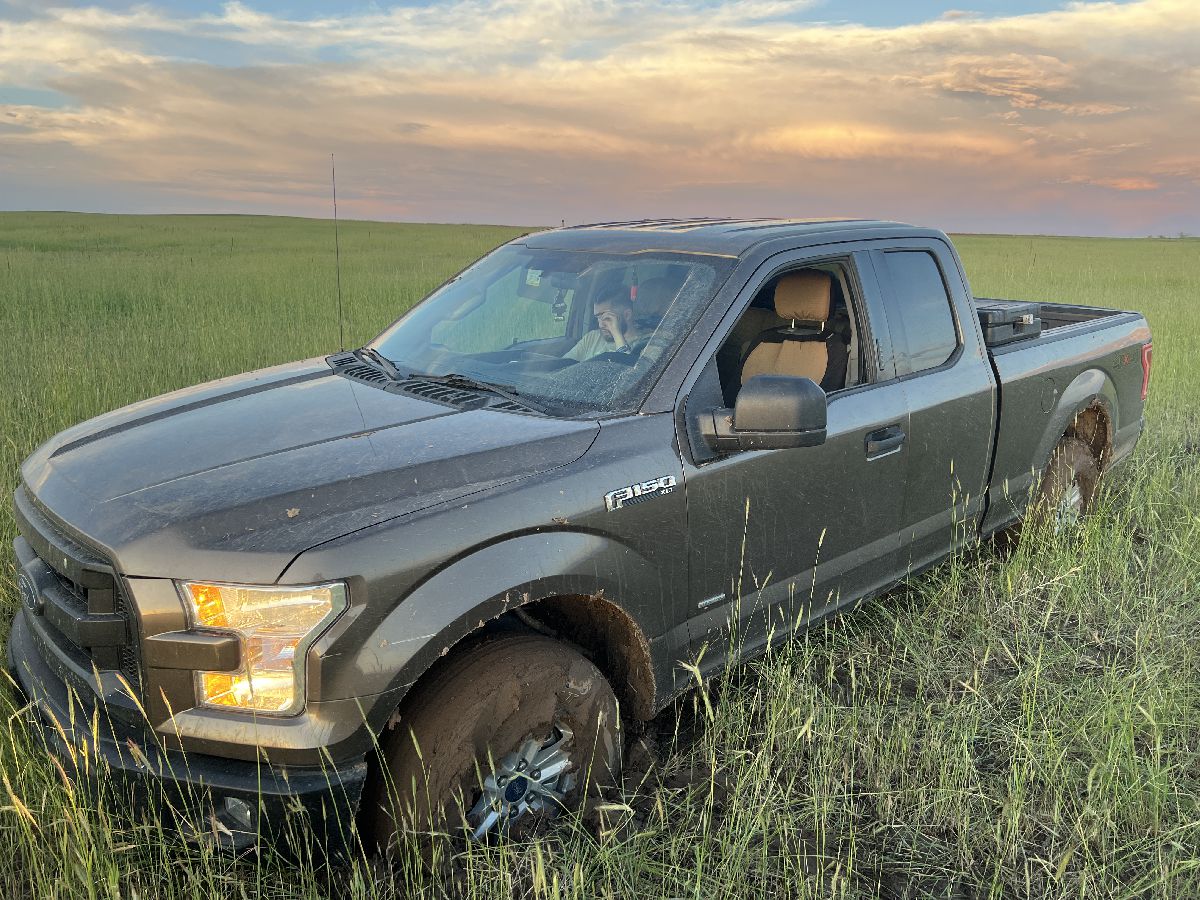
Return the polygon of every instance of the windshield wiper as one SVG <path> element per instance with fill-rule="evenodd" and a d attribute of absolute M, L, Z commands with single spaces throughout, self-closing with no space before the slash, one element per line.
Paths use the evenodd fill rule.
<path fill-rule="evenodd" d="M 435 375 L 419 373 L 413 373 L 408 376 L 408 380 L 420 380 L 443 384 L 452 387 L 478 390 L 490 393 L 544 415 L 549 415 L 548 409 L 520 395 L 513 386 L 496 384 L 458 373 L 450 373 L 443 375 Z"/>
<path fill-rule="evenodd" d="M 390 378 L 396 381 L 402 380 L 402 376 L 399 371 L 391 360 L 385 357 L 372 347 L 361 347 L 356 352 L 359 356 L 367 358 L 383 369 Z"/>

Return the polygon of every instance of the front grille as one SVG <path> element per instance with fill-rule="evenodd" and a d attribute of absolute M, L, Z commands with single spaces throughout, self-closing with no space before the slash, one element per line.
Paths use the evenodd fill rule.
<path fill-rule="evenodd" d="M 131 644 L 120 648 L 119 654 L 119 670 L 134 691 L 140 693 L 140 667 L 135 647 Z"/>
<path fill-rule="evenodd" d="M 52 570 L 54 577 L 62 591 L 62 595 L 77 612 L 88 613 L 88 603 L 85 590 L 56 570 Z"/>
<path fill-rule="evenodd" d="M 118 669 L 133 691 L 140 694 L 141 680 L 141 672 L 137 650 L 137 632 L 132 610 L 130 610 L 127 598 L 119 578 L 117 578 L 114 600 L 114 612 L 123 618 L 127 626 L 128 642 L 119 648 L 117 664 Z"/>
<path fill-rule="evenodd" d="M 41 634 L 42 642 L 57 655 L 66 669 L 80 675 L 95 691 L 96 679 L 87 677 L 90 670 L 105 673 L 119 673 L 136 696 L 140 689 L 140 671 L 136 643 L 136 628 L 120 578 L 109 560 L 99 551 L 76 538 L 22 487 L 17 491 L 14 505 L 18 527 L 24 541 L 22 569 L 33 582 L 41 602 L 37 614 L 30 616 L 32 626 Z"/>

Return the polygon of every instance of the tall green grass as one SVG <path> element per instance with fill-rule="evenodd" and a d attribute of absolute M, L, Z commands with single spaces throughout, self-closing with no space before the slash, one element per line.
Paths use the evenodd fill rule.
<path fill-rule="evenodd" d="M 501 843 L 456 854 L 433 875 L 411 853 L 392 869 L 365 860 L 335 868 L 267 849 L 243 859 L 184 845 L 168 815 L 130 818 L 120 792 L 93 794 L 74 788 L 23 726 L 11 691 L 0 703 L 0 897 L 371 897 L 401 895 L 491 897 L 1188 897 L 1200 895 L 1200 530 L 1199 347 L 1191 309 L 1200 287 L 1200 242 L 963 236 L 957 241 L 977 294 L 1142 309 L 1155 329 L 1155 362 L 1146 434 L 1132 462 L 1107 477 L 1095 515 L 1066 536 L 1028 528 L 1015 552 L 969 549 L 895 592 L 696 689 L 629 742 L 630 765 L 623 793 L 519 846 Z M 49 434 L 108 408 L 197 381 L 337 348 L 330 224 L 326 222 L 225 217 L 105 217 L 15 213 L 0 216 L 0 489 L 7 499 L 21 459 Z M 520 230 L 346 223 L 341 231 L 348 344 L 358 344 L 467 261 Z M 0 638 L 15 607 L 11 561 L 0 557 Z M 7 546 L 15 534 L 6 499 L 0 506 L 0 537 Z"/>

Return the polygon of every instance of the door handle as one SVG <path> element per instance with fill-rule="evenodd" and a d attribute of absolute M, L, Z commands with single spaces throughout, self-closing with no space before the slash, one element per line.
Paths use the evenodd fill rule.
<path fill-rule="evenodd" d="M 867 434 L 865 442 L 866 458 L 870 460 L 889 455 L 900 450 L 906 438 L 904 430 L 898 425 L 891 425 Z"/>

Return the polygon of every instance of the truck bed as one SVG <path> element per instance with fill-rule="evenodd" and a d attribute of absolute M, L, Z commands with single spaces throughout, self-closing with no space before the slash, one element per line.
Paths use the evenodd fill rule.
<path fill-rule="evenodd" d="M 1150 340 L 1150 332 L 1141 313 L 1060 303 L 1040 303 L 1041 334 L 1020 337 L 988 348 L 999 389 L 999 418 L 985 533 L 1012 519 L 1036 483 L 1057 440 L 1070 426 L 1077 407 L 1075 398 L 1100 394 L 1111 429 L 1111 448 L 1105 463 L 1109 466 L 1129 453 L 1140 434 L 1143 408 L 1141 346 Z M 976 309 L 1018 307 L 1029 308 L 1032 304 L 979 297 Z"/>
<path fill-rule="evenodd" d="M 1051 302 L 1035 303 L 994 298 L 977 298 L 973 300 L 978 311 L 1027 309 L 1031 306 L 1036 306 L 1041 322 L 1041 333 L 1016 338 L 999 345 L 988 344 L 992 353 L 1001 353 L 1017 347 L 1027 347 L 1031 341 L 1046 342 L 1081 333 L 1116 323 L 1107 321 L 1122 316 L 1137 316 L 1137 314 L 1112 309 Z"/>

